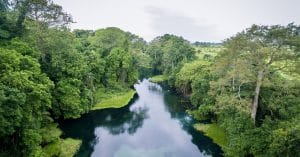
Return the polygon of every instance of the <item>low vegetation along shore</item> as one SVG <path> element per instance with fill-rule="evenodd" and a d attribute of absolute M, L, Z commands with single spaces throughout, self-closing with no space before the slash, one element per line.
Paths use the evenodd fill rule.
<path fill-rule="evenodd" d="M 124 107 L 134 96 L 135 92 L 132 87 L 140 77 L 158 74 L 150 79 L 151 82 L 165 82 L 179 92 L 189 97 L 192 107 L 188 109 L 193 117 L 200 121 L 207 120 L 216 122 L 225 132 L 227 140 L 216 124 L 202 125 L 196 125 L 197 129 L 202 131 L 213 139 L 217 143 L 222 146 L 225 156 L 300 156 L 300 106 L 300 25 L 293 23 L 284 26 L 278 25 L 254 25 L 227 39 L 222 44 L 192 43 L 182 37 L 170 34 L 164 34 L 148 42 L 139 36 L 115 27 L 104 28 L 95 30 L 69 30 L 69 24 L 73 23 L 72 16 L 51 0 L 1 0 L 0 5 L 0 145 L 0 156 L 28 157 L 39 156 L 71 156 L 80 145 L 80 141 L 62 138 L 56 120 L 61 119 L 75 119 L 92 110 Z"/>
<path fill-rule="evenodd" d="M 214 143 L 218 144 L 223 150 L 228 143 L 228 142 L 227 138 L 225 134 L 225 131 L 216 124 L 209 124 L 197 123 L 199 124 L 195 124 L 194 127 L 195 129 L 202 132 L 207 136 L 212 139 Z"/>
<path fill-rule="evenodd" d="M 92 110 L 96 110 L 110 108 L 120 108 L 125 106 L 129 103 L 136 93 L 136 91 L 134 90 L 127 90 L 129 91 L 118 92 L 106 95 L 105 98 L 100 99 L 100 102 L 95 105 L 92 109 Z"/>
<path fill-rule="evenodd" d="M 81 145 L 82 141 L 78 139 L 66 138 L 68 139 L 63 139 L 56 143 L 51 144 L 44 148 L 45 156 L 48 157 L 56 156 L 61 157 L 72 157 L 76 154 L 79 149 Z"/>
<path fill-rule="evenodd" d="M 154 76 L 149 79 L 150 81 L 151 82 L 156 83 L 160 83 L 168 80 L 167 76 L 163 75 L 158 75 Z"/>

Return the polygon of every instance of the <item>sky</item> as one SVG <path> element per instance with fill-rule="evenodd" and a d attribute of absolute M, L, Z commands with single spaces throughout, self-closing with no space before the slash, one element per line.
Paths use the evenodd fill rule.
<path fill-rule="evenodd" d="M 249 27 L 253 24 L 271 25 L 278 24 L 285 25 L 292 22 L 296 24 L 300 24 L 300 0 L 54 0 L 54 2 L 62 6 L 66 12 L 72 15 L 75 23 L 70 25 L 72 29 L 90 29 L 94 30 L 109 27 L 117 27 L 142 37 L 147 41 L 150 41 L 156 37 L 167 33 L 181 36 L 192 42 L 198 41 L 215 42 L 220 42 L 229 37 Z"/>

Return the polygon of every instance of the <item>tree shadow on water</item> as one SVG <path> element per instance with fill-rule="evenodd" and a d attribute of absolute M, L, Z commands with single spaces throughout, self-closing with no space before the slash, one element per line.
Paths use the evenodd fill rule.
<path fill-rule="evenodd" d="M 142 127 L 144 120 L 148 118 L 147 111 L 148 113 L 148 107 L 139 107 L 131 109 L 130 108 L 131 105 L 138 100 L 137 95 L 128 105 L 122 108 L 118 109 L 107 109 L 92 111 L 89 113 L 85 114 L 81 117 L 77 119 L 65 120 L 59 123 L 61 128 L 63 132 L 63 138 L 72 137 L 70 138 L 82 139 L 82 144 L 76 156 L 81 157 L 85 157 L 91 155 L 93 151 L 93 147 L 96 143 L 95 128 L 99 127 L 103 128 L 113 135 L 124 134 L 122 133 L 134 134 L 138 129 Z"/>

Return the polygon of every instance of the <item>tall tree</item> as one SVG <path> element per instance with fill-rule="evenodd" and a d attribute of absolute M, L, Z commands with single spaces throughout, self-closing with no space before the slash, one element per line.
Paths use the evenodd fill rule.
<path fill-rule="evenodd" d="M 60 26 L 68 24 L 73 21 L 70 15 L 64 12 L 61 6 L 60 6 L 56 4 L 51 0 L 13 0 L 14 8 L 18 13 L 18 16 L 16 20 L 16 27 L 17 35 L 21 35 L 24 31 L 24 22 L 25 20 L 34 21 L 48 27 L 49 26 Z"/>
<path fill-rule="evenodd" d="M 126 86 L 126 84 L 130 86 L 136 81 L 138 76 L 137 71 L 138 70 L 133 67 L 133 57 L 127 52 L 123 49 L 119 48 L 116 48 L 111 51 L 109 56 L 106 59 L 107 67 L 106 72 L 106 76 L 110 85 L 113 85 L 118 82 Z"/>
<path fill-rule="evenodd" d="M 299 51 L 297 51 L 296 47 L 292 45 L 292 42 L 300 37 L 299 34 L 300 27 L 291 24 L 285 27 L 283 26 L 261 26 L 255 25 L 243 32 L 236 35 L 225 42 L 225 47 L 227 48 L 217 63 L 217 70 L 221 77 L 220 78 L 219 83 L 226 83 L 225 79 L 231 79 L 230 84 L 232 91 L 236 91 L 238 97 L 240 98 L 241 88 L 244 84 L 251 83 L 254 87 L 252 101 L 250 106 L 251 118 L 255 120 L 259 103 L 261 88 L 266 81 L 276 72 L 284 72 L 290 70 L 295 70 L 296 63 L 299 61 Z"/>
<path fill-rule="evenodd" d="M 180 37 L 173 35 L 165 34 L 164 36 L 158 37 L 153 40 L 150 44 L 147 50 L 147 53 L 151 56 L 152 60 L 152 64 L 153 70 L 155 74 L 163 74 L 161 73 L 169 74 L 180 65 L 185 62 L 192 60 L 195 58 L 195 51 L 194 49 L 189 42 L 181 37 Z"/>
<path fill-rule="evenodd" d="M 128 41 L 127 33 L 118 28 L 112 27 L 108 27 L 110 28 L 96 30 L 95 33 L 95 35 L 90 37 L 89 40 L 91 44 L 90 45 L 91 49 L 95 50 L 97 52 L 103 56 L 101 57 L 105 57 L 109 55 L 109 54 L 113 48 L 122 48 L 126 50 L 124 51 L 128 51 L 129 46 Z"/>

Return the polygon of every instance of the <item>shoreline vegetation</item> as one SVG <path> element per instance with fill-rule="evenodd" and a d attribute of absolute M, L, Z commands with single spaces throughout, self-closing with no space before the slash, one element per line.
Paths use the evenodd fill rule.
<path fill-rule="evenodd" d="M 95 105 L 94 106 L 91 110 L 91 111 L 96 110 L 100 110 L 110 108 L 121 108 L 129 104 L 136 94 L 135 90 L 130 89 L 130 90 L 118 92 L 115 92 L 107 94 L 98 95 L 101 99 L 101 101 Z M 72 157 L 77 153 L 81 146 L 82 142 L 83 141 L 79 139 L 68 138 L 64 139 L 61 139 L 58 141 L 48 145 L 44 148 L 43 149 L 44 153 L 50 157 L 52 156 L 65 157 Z M 61 134 L 61 130 L 58 130 L 59 134 Z"/>
<path fill-rule="evenodd" d="M 121 108 L 129 104 L 136 94 L 135 90 L 129 89 L 131 90 L 119 92 L 115 92 L 111 94 L 106 95 L 106 98 L 103 99 L 92 108 L 91 111 L 96 110 L 98 110 L 110 108 Z M 58 142 L 51 144 L 44 149 L 45 152 L 49 152 L 45 154 L 48 154 L 53 155 L 57 155 L 60 157 L 73 157 L 77 152 L 80 148 L 82 141 L 78 139 L 68 138 L 66 139 L 62 139 Z M 50 154 L 57 152 L 52 150 L 53 149 L 58 149 L 60 153 L 58 154 Z M 102 96 L 103 98 L 103 95 L 99 96 L 101 97 Z"/>
<path fill-rule="evenodd" d="M 161 83 L 168 80 L 167 76 L 163 75 L 156 75 L 152 77 L 148 80 L 151 82 L 156 83 Z"/>
<path fill-rule="evenodd" d="M 104 97 L 106 98 L 101 98 L 101 101 L 96 104 L 91 110 L 97 110 L 109 108 L 120 108 L 126 106 L 132 99 L 136 93 L 136 91 L 131 89 L 127 91 L 116 92 L 111 94 L 103 95 L 99 95 L 99 97 Z"/>
<path fill-rule="evenodd" d="M 82 143 L 82 140 L 77 139 L 67 138 L 68 139 L 63 139 L 61 146 L 62 152 L 61 157 L 73 157 L 77 152 L 79 150 Z"/>
<path fill-rule="evenodd" d="M 216 124 L 212 123 L 213 124 L 196 123 L 194 126 L 194 127 L 197 131 L 201 132 L 206 136 L 213 140 L 213 142 L 220 146 L 223 151 L 224 149 L 228 143 L 228 140 L 225 134 L 225 131 Z M 155 83 L 161 83 L 167 81 L 168 81 L 168 77 L 165 75 L 153 75 L 149 80 L 150 82 Z"/>
<path fill-rule="evenodd" d="M 82 143 L 82 140 L 70 138 L 65 138 L 67 139 L 61 139 L 56 142 L 54 142 L 50 144 L 43 148 L 43 150 L 45 157 L 50 157 L 54 156 L 63 157 L 73 157 L 77 152 L 79 150 Z"/>
<path fill-rule="evenodd" d="M 228 140 L 225 134 L 225 131 L 216 124 L 213 123 L 211 124 L 198 123 L 194 125 L 194 128 L 199 131 L 204 133 L 204 135 L 212 139 L 214 143 L 215 143 L 220 146 L 223 151 L 224 149 L 228 143 Z"/>
<path fill-rule="evenodd" d="M 285 25 L 253 25 L 220 43 L 191 42 L 177 35 L 167 34 L 159 36 L 148 42 L 139 36 L 115 27 L 108 27 L 95 30 L 69 29 L 70 24 L 74 22 L 71 15 L 65 12 L 62 7 L 49 0 L 34 1 L 30 0 L 5 0 L 0 2 L 0 138 L 0 156 L 22 156 L 26 157 L 43 156 L 43 148 L 47 148 L 47 156 L 62 156 L 62 146 L 70 151 L 80 146 L 79 141 L 62 139 L 61 132 L 55 121 L 59 119 L 75 119 L 92 110 L 111 108 L 120 108 L 127 105 L 136 93 L 131 87 L 135 84 L 139 77 L 160 74 L 152 77 L 150 81 L 156 83 L 164 82 L 184 95 L 189 96 L 192 105 L 190 109 L 193 117 L 197 120 L 211 120 L 217 124 L 201 124 L 195 126 L 198 130 L 202 131 L 223 147 L 225 156 L 300 156 L 299 146 L 300 142 L 300 106 L 300 25 L 293 23 Z"/>

